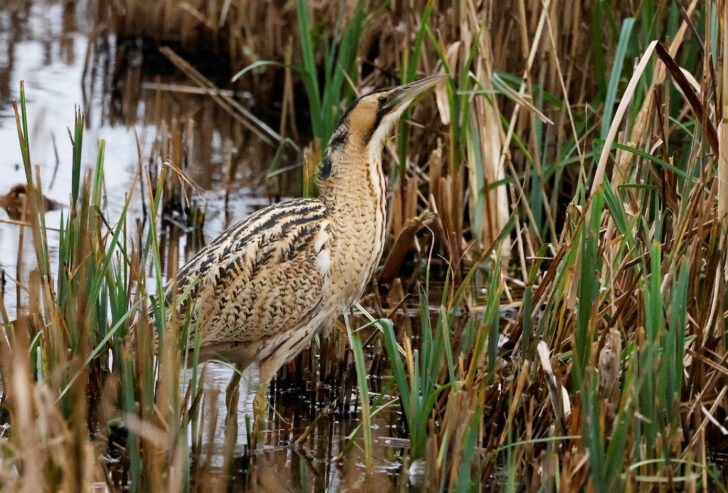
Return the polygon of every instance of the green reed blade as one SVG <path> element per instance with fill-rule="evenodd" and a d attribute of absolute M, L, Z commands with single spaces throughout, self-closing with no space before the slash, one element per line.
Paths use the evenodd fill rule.
<path fill-rule="evenodd" d="M 370 408 L 369 403 L 368 378 L 362 344 L 358 332 L 352 332 L 348 317 L 348 313 L 344 310 L 344 318 L 350 345 L 354 356 L 360 399 L 362 423 L 365 445 L 365 460 L 366 468 L 370 469 L 373 463 L 372 446 L 372 434 Z"/>

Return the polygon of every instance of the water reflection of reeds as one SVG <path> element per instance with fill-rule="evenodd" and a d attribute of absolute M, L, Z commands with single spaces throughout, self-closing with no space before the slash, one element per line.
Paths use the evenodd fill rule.
<path fill-rule="evenodd" d="M 178 241 L 186 253 L 176 261 L 182 261 L 202 244 L 201 227 L 206 217 L 209 231 L 216 234 L 237 219 L 272 200 L 295 193 L 296 173 L 281 174 L 273 179 L 265 178 L 275 149 L 255 138 L 238 120 L 222 109 L 202 91 L 187 91 L 197 87 L 158 51 L 155 44 L 108 29 L 114 17 L 104 2 L 47 2 L 25 2 L 13 1 L 2 12 L 3 31 L 0 35 L 0 62 L 0 109 L 9 102 L 16 89 L 10 85 L 17 75 L 18 54 L 38 68 L 51 65 L 69 81 L 78 76 L 81 100 L 64 100 L 66 89 L 51 78 L 40 78 L 37 83 L 42 90 L 33 91 L 36 111 L 43 111 L 64 102 L 68 105 L 78 103 L 85 116 L 84 125 L 93 134 L 102 135 L 111 143 L 128 142 L 121 155 L 115 153 L 114 160 L 127 170 L 114 170 L 114 176 L 132 176 L 139 167 L 148 168 L 154 178 L 165 163 L 186 174 L 197 187 L 183 186 L 179 175 L 171 174 L 165 212 L 164 245 Z M 33 133 L 31 144 L 51 140 L 55 143 L 49 162 L 40 161 L 42 169 L 53 167 L 53 178 L 46 181 L 52 191 L 59 166 L 62 182 L 68 181 L 68 165 L 58 166 L 67 138 L 61 134 L 59 139 L 54 133 L 68 125 L 68 120 L 55 121 L 55 113 L 48 113 L 44 120 L 34 117 L 34 129 L 49 129 Z M 230 86 L 228 55 L 224 52 L 215 56 L 203 56 L 212 72 L 207 74 L 221 84 Z M 22 45 L 27 53 L 30 47 L 40 47 L 40 59 L 28 58 L 19 49 Z M 1 261 L 11 272 L 15 271 L 13 254 L 9 252 Z M 249 92 L 240 87 L 235 92 L 247 104 L 254 102 Z M 112 190 L 111 213 L 119 206 L 117 189 Z M 18 227 L 0 226 L 9 235 L 18 236 Z M 67 203 L 66 192 L 50 194 L 60 202 Z M 11 138 L 14 125 L 8 120 L 7 135 Z M 139 215 L 145 217 L 147 205 L 142 202 Z M 296 157 L 283 153 L 284 162 Z M 193 231 L 196 237 L 186 237 Z"/>

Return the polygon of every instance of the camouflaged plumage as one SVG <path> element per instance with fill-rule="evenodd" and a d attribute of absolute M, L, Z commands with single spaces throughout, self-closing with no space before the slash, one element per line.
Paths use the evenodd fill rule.
<path fill-rule="evenodd" d="M 204 347 L 219 349 L 242 368 L 257 360 L 260 364 L 260 380 L 265 384 L 280 367 L 308 344 L 317 331 L 330 326 L 337 317 L 361 296 L 381 257 L 385 235 L 386 211 L 386 185 L 381 166 L 381 155 L 384 141 L 404 109 L 418 92 L 433 85 L 433 79 L 376 92 L 358 99 L 349 108 L 335 130 L 318 171 L 320 197 L 316 199 L 295 199 L 268 206 L 228 229 L 194 256 L 168 285 L 165 294 L 165 304 L 178 310 L 175 319 L 181 323 L 190 307 L 190 341 L 200 338 Z"/>

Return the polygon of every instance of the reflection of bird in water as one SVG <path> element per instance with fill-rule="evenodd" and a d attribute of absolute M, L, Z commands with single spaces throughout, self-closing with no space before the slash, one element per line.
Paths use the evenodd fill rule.
<path fill-rule="evenodd" d="M 27 188 L 25 184 L 17 184 L 11 188 L 11 189 L 6 195 L 0 196 L 0 207 L 4 209 L 12 220 L 18 220 L 22 218 L 23 207 L 27 194 Z M 63 206 L 61 204 L 44 196 L 44 205 L 45 211 L 57 210 Z"/>
<path fill-rule="evenodd" d="M 264 400 L 267 384 L 280 367 L 300 352 L 320 329 L 330 327 L 335 318 L 360 298 L 380 259 L 385 238 L 386 206 L 386 188 L 381 159 L 385 140 L 405 109 L 416 97 L 442 80 L 444 76 L 433 76 L 403 86 L 377 91 L 359 98 L 349 107 L 334 132 L 317 173 L 320 194 L 318 198 L 289 200 L 264 208 L 227 230 L 196 254 L 166 287 L 165 304 L 176 309 L 176 321 L 181 326 L 190 307 L 190 345 L 198 337 L 208 355 L 220 355 L 235 362 L 241 370 L 253 362 L 259 362 L 261 387 L 256 398 L 256 418 Z"/>

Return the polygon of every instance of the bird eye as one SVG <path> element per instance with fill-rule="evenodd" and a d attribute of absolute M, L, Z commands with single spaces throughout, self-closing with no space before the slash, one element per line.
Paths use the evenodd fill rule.
<path fill-rule="evenodd" d="M 386 96 L 380 96 L 378 99 L 378 103 L 381 105 L 386 104 L 388 100 Z"/>

